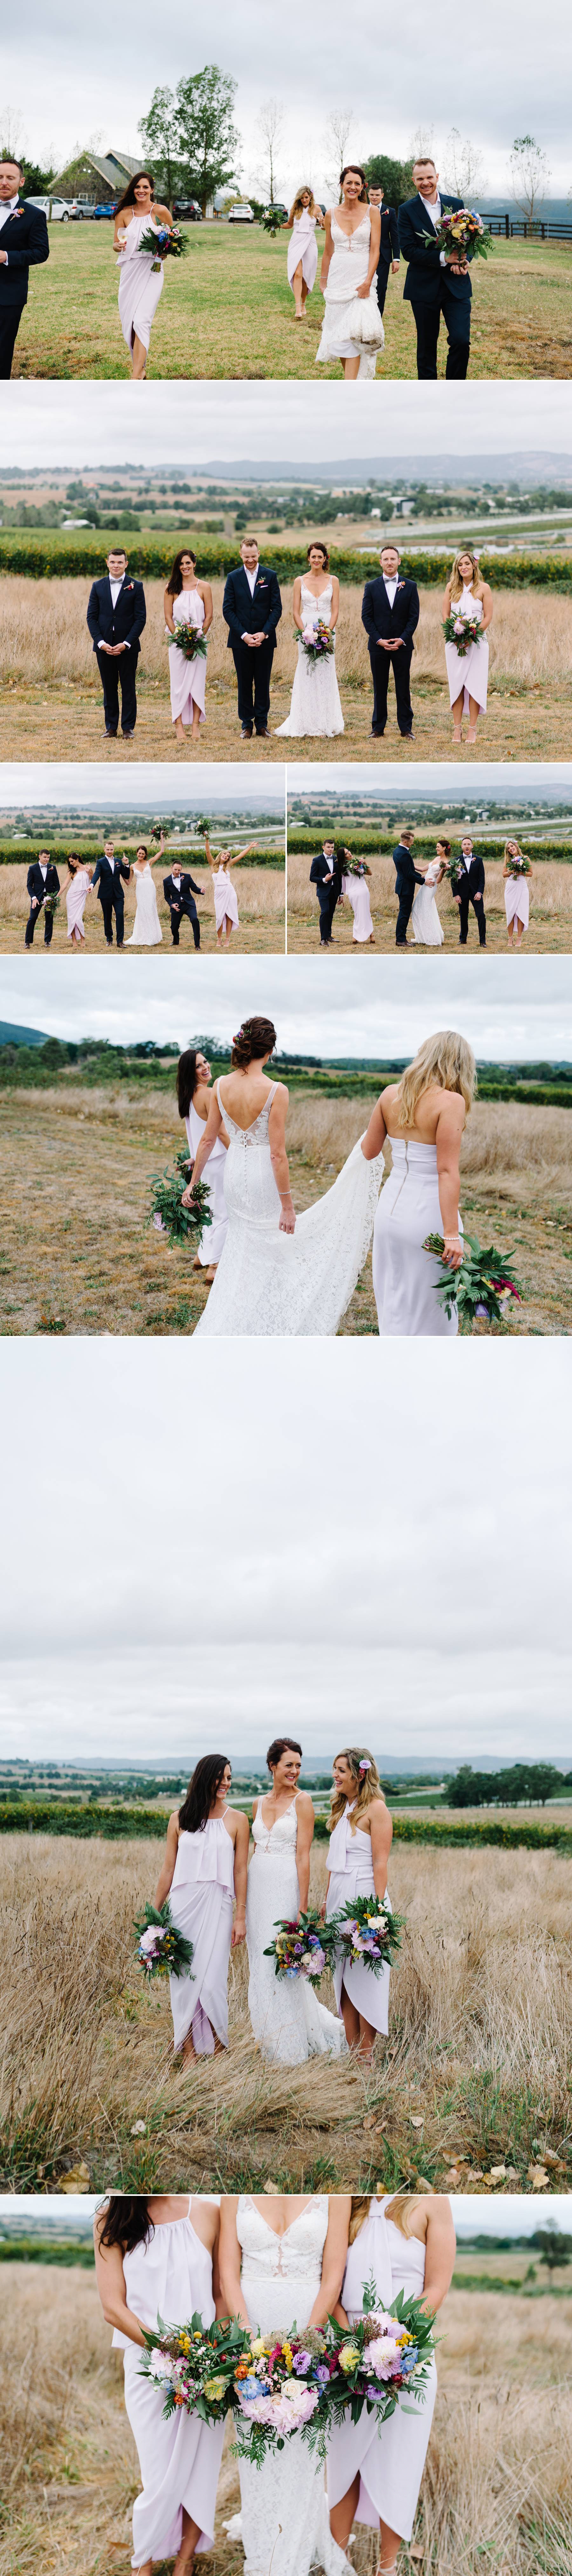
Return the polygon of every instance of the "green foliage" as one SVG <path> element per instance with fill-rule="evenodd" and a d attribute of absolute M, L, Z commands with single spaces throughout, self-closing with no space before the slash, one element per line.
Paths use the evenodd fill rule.
<path fill-rule="evenodd" d="M 457 1774 L 447 1785 L 447 1803 L 458 1808 L 487 1805 L 545 1804 L 547 1799 L 557 1796 L 567 1784 L 567 1776 L 549 1762 L 519 1762 L 496 1772 L 475 1770 L 468 1764 L 461 1766 Z"/>
<path fill-rule="evenodd" d="M 171 203 L 174 195 L 197 197 L 204 215 L 208 200 L 232 178 L 239 140 L 233 121 L 233 107 L 237 83 L 214 64 L 208 64 L 202 72 L 180 80 L 175 93 L 164 87 L 156 88 L 147 115 L 139 127 L 145 146 L 154 157 L 154 176 L 164 182 L 166 195 Z"/>
<path fill-rule="evenodd" d="M 182 1205 L 182 1190 L 188 1185 L 190 1177 L 190 1160 L 187 1147 L 176 1154 L 174 1170 L 151 1176 L 151 1208 L 146 1223 L 154 1226 L 158 1232 L 166 1234 L 172 1244 L 183 1244 L 190 1238 L 194 1239 L 213 1223 L 212 1208 L 208 1184 L 200 1180 L 195 1185 L 191 1204 L 187 1208 Z"/>
<path fill-rule="evenodd" d="M 399 837 L 397 828 L 354 826 L 350 814 L 342 827 L 355 856 L 368 853 L 379 856 L 391 854 Z M 325 808 L 323 813 L 318 810 L 314 825 L 297 825 L 288 820 L 288 846 L 290 855 L 313 855 L 322 838 L 328 834 L 331 824 L 331 816 Z M 565 865 L 572 862 L 572 840 L 558 841 L 545 836 L 530 843 L 534 867 L 546 860 Z M 505 835 L 489 835 L 480 835 L 480 844 L 485 861 L 504 861 Z M 415 853 L 423 860 L 435 855 L 435 832 L 421 829 L 415 833 Z M 460 821 L 455 831 L 460 845 L 462 826 Z M 529 827 L 523 826 L 523 838 Z"/>
<path fill-rule="evenodd" d="M 105 546 L 87 529 L 57 529 L 19 536 L 17 530 L 0 530 L 0 571 L 50 578 L 76 574 L 93 580 L 105 570 Z M 201 526 L 188 514 L 177 531 L 174 525 L 163 535 L 143 532 L 128 547 L 129 569 L 136 577 L 165 579 L 170 571 L 173 554 L 187 539 L 193 541 L 199 572 L 207 578 L 223 577 L 237 562 L 237 551 L 233 538 L 201 544 Z M 480 573 L 498 589 L 548 588 L 568 595 L 572 590 L 572 555 L 536 553 L 488 556 L 484 547 L 480 557 Z M 334 544 L 330 551 L 330 566 L 342 583 L 360 584 L 379 574 L 379 552 L 373 543 L 369 555 Z M 403 552 L 402 571 L 424 586 L 444 585 L 449 567 L 447 556 L 410 546 Z M 300 546 L 278 544 L 265 546 L 264 559 L 284 583 L 292 582 L 300 569 Z M 252 503 L 236 507 L 235 526 L 252 518 Z M 124 505 L 121 526 L 112 521 L 118 541 L 127 532 Z"/>
<path fill-rule="evenodd" d="M 364 166 L 368 184 L 382 187 L 386 206 L 391 205 L 397 208 L 414 194 L 413 183 L 413 161 L 401 162 L 383 152 L 371 154 Z"/>
<path fill-rule="evenodd" d="M 0 1832 L 24 1830 L 75 1836 L 83 1840 L 99 1835 L 108 1840 L 164 1838 L 166 1829 L 166 1811 L 136 1806 L 96 1804 L 57 1798 L 35 1799 L 25 1797 L 15 1801 L 4 1798 L 0 1800 Z M 490 1846 L 505 1848 L 556 1849 L 572 1857 L 572 1830 L 555 1822 L 541 1824 L 525 1818 L 517 1823 L 499 1818 L 465 1819 L 456 1823 L 450 1818 L 394 1814 L 393 1827 L 395 1840 L 447 1847 Z M 316 1818 L 315 1839 L 327 1842 L 330 1833 L 326 1818 Z"/>
<path fill-rule="evenodd" d="M 7 2240 L 0 2241 L 0 2263 L 11 2262 L 26 2262 L 60 2266 L 66 2268 L 78 2267 L 94 2271 L 94 2248 L 87 2243 L 54 2242 L 49 2238 L 39 2238 L 23 2235 L 11 2234 Z"/>

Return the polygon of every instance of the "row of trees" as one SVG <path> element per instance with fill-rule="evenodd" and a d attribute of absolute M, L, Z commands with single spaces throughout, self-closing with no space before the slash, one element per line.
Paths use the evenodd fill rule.
<path fill-rule="evenodd" d="M 447 1804 L 457 1808 L 490 1805 L 540 1804 L 544 1806 L 547 1800 L 566 1788 L 572 1788 L 572 1772 L 564 1773 L 548 1762 L 517 1763 L 498 1772 L 481 1772 L 463 1764 L 455 1776 L 447 1785 Z"/>

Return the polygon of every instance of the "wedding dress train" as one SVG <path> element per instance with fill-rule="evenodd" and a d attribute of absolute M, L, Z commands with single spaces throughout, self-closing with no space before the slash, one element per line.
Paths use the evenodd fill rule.
<path fill-rule="evenodd" d="M 325 2576 L 352 2576 L 349 2563 L 331 2537 L 326 2503 L 324 2469 L 300 2434 L 289 2435 L 282 2452 L 269 2452 L 261 2469 L 240 2461 L 241 2517 L 232 2523 L 232 2538 L 242 2535 L 246 2576 L 283 2576 L 308 2576 L 311 2566 L 322 2568 Z M 242 2250 L 241 2288 L 250 2326 L 266 2333 L 305 2328 L 319 2291 L 328 2221 L 328 2197 L 317 2195 L 279 2237 L 246 2194 L 238 2201 L 237 2230 Z"/>
<path fill-rule="evenodd" d="M 262 1800 L 258 1801 L 253 1825 L 254 1857 L 248 1869 L 246 1919 L 249 1977 L 248 2002 L 253 2032 L 268 2062 L 292 2065 L 305 2062 L 310 2055 L 342 2053 L 346 2038 L 335 2015 L 325 2008 L 304 1978 L 290 1979 L 276 1977 L 273 1960 L 262 1955 L 268 1943 L 274 1938 L 277 1922 L 298 1917 L 300 1898 L 296 1862 L 297 1814 L 295 1797 L 289 1809 L 268 1828 L 262 1819 Z"/>
<path fill-rule="evenodd" d="M 333 1186 L 298 1218 L 293 1236 L 279 1231 L 280 1201 L 273 1173 L 268 1134 L 269 1114 L 277 1083 L 272 1083 L 263 1110 L 245 1131 L 238 1126 L 221 1100 L 218 1081 L 215 1090 L 230 1142 L 223 1181 L 229 1230 L 206 1308 L 195 1334 L 225 1336 L 333 1336 L 350 1300 L 369 1247 L 383 1167 L 382 1156 L 366 1162 L 358 1140 Z"/>

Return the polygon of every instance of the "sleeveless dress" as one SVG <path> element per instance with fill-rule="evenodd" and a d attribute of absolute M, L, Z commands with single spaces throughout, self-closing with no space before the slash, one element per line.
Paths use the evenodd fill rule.
<path fill-rule="evenodd" d="M 241 2518 L 240 2527 L 245 2556 L 244 2576 L 284 2576 L 308 2576 L 312 2564 L 319 2566 L 327 2576 L 350 2576 L 349 2564 L 329 2533 L 323 2468 L 299 2433 L 288 2438 L 282 2452 L 270 2453 L 260 2469 L 240 2461 Z M 328 2226 L 328 2202 L 325 2195 L 315 2196 L 279 2238 L 248 2195 L 239 2197 L 236 2226 L 242 2251 L 241 2288 L 250 2326 L 264 2333 L 305 2327 L 320 2289 L 324 2245 Z M 238 2537 L 238 2524 L 234 2521 L 228 2537 Z"/>
<path fill-rule="evenodd" d="M 268 1135 L 269 1110 L 277 1085 L 271 1082 L 265 1106 L 245 1131 L 239 1127 L 222 1101 L 218 1080 L 215 1089 L 230 1141 L 224 1176 L 224 1191 L 229 1223 L 224 1249 L 206 1308 L 194 1334 L 225 1336 L 322 1335 L 335 1334 L 367 1255 L 383 1167 L 382 1157 L 367 1163 L 357 1142 L 331 1189 L 297 1219 L 294 1236 L 279 1232 L 280 1200 L 273 1173 Z"/>
<path fill-rule="evenodd" d="M 486 711 L 489 658 L 488 636 L 486 634 L 478 644 L 472 644 L 461 657 L 453 643 L 445 643 L 445 655 L 451 707 L 463 688 L 463 714 L 469 714 L 469 697 L 476 701 L 481 712 Z M 453 613 L 468 618 L 477 618 L 480 622 L 483 612 L 483 601 L 475 598 L 470 587 L 465 584 L 459 601 L 454 603 Z"/>
<path fill-rule="evenodd" d="M 302 2063 L 315 2054 L 341 2054 L 346 2039 L 335 2016 L 319 2002 L 316 1992 L 302 1979 L 277 1978 L 272 1959 L 263 1956 L 266 1945 L 274 1938 L 277 1921 L 298 1916 L 300 1900 L 296 1862 L 297 1814 L 295 1797 L 289 1809 L 269 1827 L 262 1820 L 262 1799 L 258 1802 L 253 1824 L 254 1856 L 248 1871 L 246 1915 L 246 1930 L 249 1966 L 248 2004 L 253 2032 L 267 2062 L 293 2065 Z"/>
<path fill-rule="evenodd" d="M 79 867 L 75 872 L 72 882 L 66 894 L 67 927 L 67 937 L 72 939 L 76 925 L 83 934 L 83 920 L 85 903 L 90 883 L 88 871 Z"/>
<path fill-rule="evenodd" d="M 277 735 L 330 737 L 344 732 L 344 722 L 335 668 L 335 655 L 325 656 L 322 662 L 307 663 L 301 636 L 298 641 L 298 655 L 288 719 L 276 731 Z M 330 621 L 333 583 L 328 581 L 317 599 L 302 579 L 301 586 L 301 611 L 305 627 L 315 627 L 320 619 L 327 625 Z"/>
<path fill-rule="evenodd" d="M 439 872 L 439 864 L 431 862 L 427 870 L 424 886 L 417 888 L 412 909 L 411 925 L 416 943 L 432 947 L 438 947 L 444 943 L 444 934 L 439 915 L 434 890 L 436 878 Z"/>
<path fill-rule="evenodd" d="M 139 2456 L 143 2492 L 134 2500 L 132 2567 L 174 2557 L 182 2542 L 182 2507 L 201 2528 L 196 2550 L 203 2552 L 212 2548 L 217 2487 L 225 2427 L 209 2425 L 178 2407 L 168 2421 L 163 2415 L 162 2388 L 140 2374 L 141 2350 L 116 2327 L 112 2346 L 123 2350 L 125 2407 Z M 122 2257 L 128 2305 L 143 2326 L 152 2329 L 160 2315 L 166 2324 L 184 2325 L 197 2308 L 206 2324 L 215 2317 L 211 2256 L 191 2224 L 190 2204 L 187 2216 L 156 2226 L 148 2244 L 141 2243 Z"/>
<path fill-rule="evenodd" d="M 341 884 L 342 895 L 348 898 L 353 914 L 353 941 L 361 943 L 367 942 L 373 931 L 373 925 L 367 876 L 360 877 L 343 874 Z"/>
<path fill-rule="evenodd" d="M 287 276 L 293 292 L 293 280 L 296 269 L 301 261 L 303 280 L 309 292 L 313 289 L 316 277 L 317 267 L 316 217 L 307 209 L 299 216 L 294 219 L 288 248 L 287 265 Z"/>
<path fill-rule="evenodd" d="M 205 1227 L 198 1243 L 198 1255 L 202 1266 L 208 1266 L 220 1260 L 226 1237 L 228 1218 L 224 1193 L 224 1172 L 227 1148 L 218 1137 L 209 1158 L 205 1184 L 207 1188 L 213 1215 L 213 1221 L 210 1227 Z M 205 1123 L 199 1116 L 192 1101 L 184 1121 L 191 1155 L 195 1158 L 204 1134 Z"/>
<path fill-rule="evenodd" d="M 375 1894 L 371 1836 L 358 1827 L 352 1835 L 350 1824 L 351 1807 L 348 1803 L 330 1838 L 328 1854 L 330 1877 L 326 1910 L 328 1919 L 357 1896 Z M 377 2031 L 387 2036 L 390 1969 L 385 1965 L 376 1975 L 362 1964 L 350 1965 L 341 1958 L 335 1968 L 333 1978 L 337 2007 L 341 2015 L 342 1988 L 355 2007 Z M 384 1905 L 389 1910 L 389 1898 L 386 1890 Z"/>
<path fill-rule="evenodd" d="M 360 2485 L 355 2521 L 376 2526 L 381 2518 L 408 2543 L 411 2539 L 433 2416 L 437 2385 L 435 2358 L 421 2396 L 415 2399 L 408 2393 L 398 2399 L 394 2414 L 385 2424 L 376 2425 L 375 2415 L 364 2408 L 358 2423 L 354 2425 L 348 2412 L 343 2426 L 333 2428 L 328 2441 L 328 2500 L 330 2511 L 341 2500 L 359 2473 Z M 410 2297 L 422 2297 L 425 2277 L 425 2245 L 414 2236 L 405 2237 L 392 2220 L 386 2218 L 387 2196 L 381 2201 L 372 2201 L 366 2221 L 349 2249 L 341 2299 L 351 2325 L 363 2314 L 363 2288 L 373 2271 L 381 2309 L 391 2304 L 401 2288 Z"/>
<path fill-rule="evenodd" d="M 392 1168 L 385 1183 L 376 1212 L 373 1237 L 372 1270 L 380 1336 L 455 1337 L 459 1329 L 456 1308 L 449 1320 L 435 1290 L 443 1275 L 440 1261 L 422 1248 L 429 1233 L 444 1234 L 439 1199 L 436 1146 L 412 1139 L 391 1137 Z M 462 1223 L 458 1216 L 458 1232 L 462 1234 Z"/>
<path fill-rule="evenodd" d="M 513 876 L 509 875 L 505 881 L 504 898 L 507 923 L 516 918 L 527 928 L 529 923 L 529 890 L 528 881 L 525 876 Z M 69 897 L 66 899 L 69 905 Z"/>
<path fill-rule="evenodd" d="M 149 870 L 140 870 L 135 862 L 133 870 L 136 889 L 136 908 L 134 926 L 130 938 L 124 945 L 154 946 L 161 943 L 163 935 L 159 918 L 155 886 L 152 874 Z"/>
<path fill-rule="evenodd" d="M 225 918 L 229 920 L 235 928 L 239 928 L 239 918 L 237 896 L 229 875 L 223 865 L 219 864 L 216 875 L 213 876 L 213 883 L 215 914 L 215 924 L 217 932 L 220 926 L 224 924 Z"/>
<path fill-rule="evenodd" d="M 352 235 L 347 235 L 332 213 L 331 232 L 334 249 L 324 292 L 325 311 L 317 362 L 356 357 L 360 351 L 359 378 L 376 376 L 377 347 L 369 349 L 352 340 L 349 334 L 349 321 L 358 286 L 363 284 L 367 275 L 370 253 L 371 226 L 369 209 Z M 377 282 L 375 270 L 368 294 L 377 311 Z M 380 345 L 384 345 L 383 324 Z"/>
<path fill-rule="evenodd" d="M 168 648 L 171 709 L 173 720 L 180 716 L 184 725 L 192 725 L 193 703 L 199 707 L 201 723 L 205 722 L 206 658 L 203 653 L 189 661 L 174 642 Z M 187 621 L 197 628 L 197 633 L 202 634 L 204 615 L 204 604 L 197 586 L 189 590 L 183 590 L 172 603 L 173 620 L 175 625 L 180 621 Z"/>
<path fill-rule="evenodd" d="M 119 315 L 124 339 L 129 350 L 133 354 L 134 338 L 138 337 L 148 352 L 152 322 L 164 283 L 164 271 L 162 261 L 157 272 L 154 268 L 151 254 L 139 253 L 139 244 L 142 234 L 151 229 L 158 234 L 158 228 L 149 216 L 134 216 L 126 228 L 126 236 L 116 262 L 120 272 L 118 297 Z"/>
<path fill-rule="evenodd" d="M 169 1978 L 175 2054 L 190 2030 L 197 2055 L 214 2053 L 214 2033 L 226 2048 L 228 2044 L 228 2015 L 227 1986 L 232 1927 L 234 1880 L 234 1845 L 222 1818 L 212 1818 L 198 1832 L 180 1832 L 174 1873 L 168 1899 L 174 1924 L 193 1944 L 193 1959 L 189 1970 L 178 1978 Z"/>

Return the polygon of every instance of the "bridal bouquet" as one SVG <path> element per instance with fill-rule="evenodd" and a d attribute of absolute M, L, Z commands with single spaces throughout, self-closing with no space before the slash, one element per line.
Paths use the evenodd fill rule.
<path fill-rule="evenodd" d="M 176 622 L 176 634 L 166 628 L 166 638 L 169 648 L 176 644 L 181 651 L 185 659 L 191 661 L 195 658 L 207 658 L 207 638 L 188 620 L 182 619 Z"/>
<path fill-rule="evenodd" d="M 531 874 L 531 865 L 525 854 L 519 853 L 518 856 L 511 856 L 508 862 L 508 866 L 510 875 L 519 878 Z"/>
<path fill-rule="evenodd" d="M 321 661 L 332 656 L 335 651 L 335 631 L 329 628 L 321 618 L 316 624 L 308 625 L 299 635 L 299 630 L 294 630 L 302 646 L 305 657 L 310 667 L 314 667 Z"/>
<path fill-rule="evenodd" d="M 319 2440 L 321 2456 L 325 2457 L 326 2396 L 330 2375 L 324 2330 L 310 2327 L 300 2334 L 294 2327 L 290 2333 L 251 2337 L 248 2351 L 240 2359 L 235 2376 L 235 2412 L 238 2416 L 236 2455 L 249 2458 L 255 2466 L 261 2466 L 269 2449 L 281 2450 L 291 2434 L 302 2431 L 313 2446 Z"/>
<path fill-rule="evenodd" d="M 307 1982 L 318 1986 L 326 1964 L 330 1964 L 335 1943 L 334 1921 L 324 1922 L 314 1909 L 300 1914 L 297 1921 L 281 1920 L 277 1925 L 276 1936 L 262 1954 L 273 1958 L 276 1975 L 291 1978 L 304 1977 Z"/>
<path fill-rule="evenodd" d="M 464 656 L 471 646 L 478 644 L 483 640 L 480 621 L 476 616 L 472 617 L 463 616 L 452 610 L 442 624 L 442 629 L 446 642 L 454 644 L 460 656 Z"/>
<path fill-rule="evenodd" d="M 444 1264 L 443 1280 L 437 1283 L 436 1293 L 450 1320 L 456 1306 L 462 1330 L 464 1322 L 469 1327 L 473 1320 L 502 1321 L 512 1299 L 522 1303 L 522 1290 L 509 1265 L 511 1257 L 501 1256 L 493 1246 L 483 1252 L 477 1238 L 465 1234 L 463 1241 L 463 1261 L 454 1273 Z M 423 1248 L 442 1261 L 444 1253 L 444 1237 L 435 1233 L 426 1237 Z"/>
<path fill-rule="evenodd" d="M 191 1206 L 185 1208 L 182 1204 L 182 1187 L 188 1179 L 189 1161 L 188 1151 L 182 1148 L 176 1155 L 174 1169 L 152 1177 L 151 1185 L 152 1197 L 151 1209 L 147 1221 L 160 1233 L 167 1234 L 171 1243 L 183 1242 L 191 1235 L 199 1234 L 212 1223 L 212 1209 L 208 1184 L 200 1180 L 194 1186 Z"/>
<path fill-rule="evenodd" d="M 195 820 L 194 829 L 197 834 L 204 838 L 210 838 L 210 820 L 205 816 L 198 816 Z"/>
<path fill-rule="evenodd" d="M 402 1934 L 405 1927 L 405 1918 L 394 1913 L 374 1896 L 358 1896 L 348 1903 L 341 1913 L 331 1919 L 331 1928 L 334 1932 L 337 1951 L 341 1948 L 348 1965 L 364 1964 L 377 1974 L 384 1965 L 391 1965 L 401 1945 Z"/>
<path fill-rule="evenodd" d="M 152 268 L 157 271 L 160 267 L 162 259 L 168 256 L 180 258 L 187 254 L 188 246 L 188 238 L 177 225 L 171 226 L 161 225 L 156 228 L 151 227 L 141 235 L 138 247 L 139 252 L 148 256 L 152 254 Z"/>
<path fill-rule="evenodd" d="M 475 210 L 460 208 L 455 211 L 441 216 L 430 234 L 422 236 L 425 248 L 433 248 L 435 244 L 450 257 L 469 260 L 476 255 L 486 258 L 493 249 L 493 240 L 490 231 Z"/>
<path fill-rule="evenodd" d="M 219 2319 L 204 2327 L 199 2311 L 194 2312 L 188 2324 L 180 2327 L 168 2327 L 158 2318 L 155 2330 L 144 2329 L 145 2347 L 139 2374 L 149 2378 L 164 2390 L 163 2415 L 168 2418 L 182 2406 L 208 2423 L 220 2423 L 236 2403 L 235 2376 L 244 2351 L 250 2354 L 251 2340 L 249 2333 L 234 2319 Z"/>
<path fill-rule="evenodd" d="M 364 860 L 353 857 L 349 857 L 344 853 L 341 863 L 344 875 L 359 878 L 370 875 L 371 871 Z"/>
<path fill-rule="evenodd" d="M 172 1922 L 168 1900 L 159 1911 L 147 1901 L 142 1918 L 135 1918 L 135 1928 L 138 1934 L 137 1962 L 147 1979 L 157 1976 L 181 1976 L 192 1964 L 193 1946 Z"/>
<path fill-rule="evenodd" d="M 364 2315 L 353 2327 L 343 2328 L 331 2317 L 325 2329 L 326 2356 L 328 2364 L 327 2415 L 328 2425 L 343 2423 L 347 2409 L 354 2423 L 358 2421 L 364 2405 L 375 2411 L 379 2425 L 392 2415 L 402 2394 L 419 2400 L 423 2394 L 435 2348 L 433 2329 L 435 2320 L 419 2301 L 400 2291 L 388 2310 L 376 2311 L 376 2291 L 373 2276 L 363 2289 Z M 400 2410 L 405 2414 L 415 2411 L 406 2405 Z"/>

